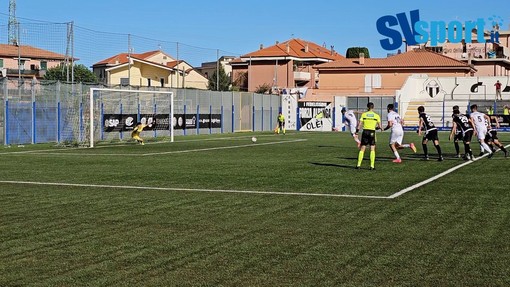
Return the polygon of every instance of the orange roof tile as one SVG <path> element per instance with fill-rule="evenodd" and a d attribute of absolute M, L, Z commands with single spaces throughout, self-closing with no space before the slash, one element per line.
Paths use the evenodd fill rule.
<path fill-rule="evenodd" d="M 290 40 L 265 48 L 259 50 L 254 52 L 249 53 L 245 55 L 241 56 L 241 58 L 246 58 L 250 57 L 254 58 L 261 57 L 287 57 L 289 56 L 299 58 L 319 58 L 331 60 L 338 60 L 346 58 L 341 55 L 324 47 L 318 45 L 314 43 L 299 39 L 290 39 Z M 306 51 L 306 47 L 308 47 L 308 51 Z"/>
<path fill-rule="evenodd" d="M 18 57 L 19 54 L 21 57 L 30 58 L 42 59 L 61 60 L 65 60 L 66 56 L 65 55 L 38 48 L 26 45 L 17 46 L 8 44 L 0 44 L 0 57 Z M 19 52 L 18 50 L 19 47 Z"/>
<path fill-rule="evenodd" d="M 364 58 L 364 64 L 360 64 L 359 58 L 347 58 L 337 61 L 322 64 L 315 66 L 316 69 L 321 70 L 331 69 L 335 70 L 350 69 L 354 68 L 359 69 L 368 69 L 381 68 L 385 69 L 390 68 L 404 68 L 408 69 L 423 68 L 454 68 L 470 70 L 471 66 L 466 63 L 441 54 L 421 49 L 417 49 L 385 58 Z"/>
<path fill-rule="evenodd" d="M 93 65 L 93 66 L 104 65 L 116 65 L 123 64 L 128 62 L 128 53 L 122 53 L 118 54 L 98 62 Z M 152 56 L 157 53 L 162 52 L 158 50 L 154 50 L 156 51 L 151 51 L 138 54 L 133 53 L 129 55 L 132 58 L 143 60 L 145 60 L 149 57 Z"/>
<path fill-rule="evenodd" d="M 184 62 L 181 60 L 177 61 L 173 61 L 166 63 L 166 66 L 172 68 L 176 67 L 179 63 Z"/>

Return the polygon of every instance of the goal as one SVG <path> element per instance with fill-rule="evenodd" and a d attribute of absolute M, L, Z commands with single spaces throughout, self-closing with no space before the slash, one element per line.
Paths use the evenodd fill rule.
<path fill-rule="evenodd" d="M 130 134 L 137 122 L 147 125 L 145 129 L 145 137 L 169 137 L 172 143 L 174 140 L 174 92 L 166 91 L 132 90 L 120 89 L 96 88 L 90 88 L 88 107 L 84 107 L 83 118 L 79 121 L 83 124 L 78 124 L 74 130 L 80 133 L 79 139 L 80 143 L 93 148 L 97 142 L 110 142 L 121 141 L 130 139 Z"/>

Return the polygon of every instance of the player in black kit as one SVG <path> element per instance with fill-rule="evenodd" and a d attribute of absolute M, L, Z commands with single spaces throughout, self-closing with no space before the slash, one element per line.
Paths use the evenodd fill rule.
<path fill-rule="evenodd" d="M 452 130 L 450 134 L 450 140 L 451 140 L 456 130 L 459 129 L 461 130 L 463 137 L 463 141 L 465 150 L 465 154 L 464 159 L 469 160 L 469 159 L 474 160 L 474 157 L 470 145 L 471 140 L 473 135 L 476 131 L 473 124 L 472 119 L 463 114 L 461 114 L 459 110 L 453 110 L 453 125 Z"/>
<path fill-rule="evenodd" d="M 419 122 L 418 133 L 421 137 L 422 130 L 422 126 L 425 132 L 423 138 L 422 144 L 424 155 L 425 160 L 429 160 L 427 144 L 429 140 L 432 141 L 438 153 L 438 161 L 443 161 L 443 158 L 440 145 L 439 144 L 438 133 L 437 129 L 429 116 L 425 112 L 425 108 L 422 106 L 418 107 L 419 117 Z"/>
<path fill-rule="evenodd" d="M 495 150 L 495 146 L 499 147 L 501 151 L 503 151 L 505 155 L 505 157 L 508 157 L 508 152 L 504 146 L 499 140 L 496 129 L 493 129 L 492 124 L 491 125 L 493 118 L 492 116 L 491 119 L 491 123 L 487 123 L 487 129 L 488 131 L 485 138 L 485 142 L 490 146 L 494 154 Z M 494 121 L 496 125 L 496 128 L 499 128 L 499 124 L 496 118 Z"/>
<path fill-rule="evenodd" d="M 458 128 L 455 132 L 453 139 L 456 152 L 456 157 L 459 158 L 461 157 L 460 152 L 460 150 L 459 141 L 463 140 L 463 136 L 461 130 L 459 129 Z M 459 106 L 455 105 L 454 107 L 453 105 L 453 111 L 458 110 L 459 110 Z M 454 114 L 452 112 L 452 119 L 454 118 Z"/>

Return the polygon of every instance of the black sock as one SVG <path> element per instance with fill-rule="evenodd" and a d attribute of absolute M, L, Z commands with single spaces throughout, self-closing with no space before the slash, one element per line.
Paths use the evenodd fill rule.
<path fill-rule="evenodd" d="M 438 153 L 439 157 L 441 157 L 442 156 L 441 147 L 438 145 L 434 145 Z"/>
<path fill-rule="evenodd" d="M 505 154 L 507 152 L 506 148 L 502 145 L 497 146 L 501 149 L 501 152 L 502 150 Z"/>
<path fill-rule="evenodd" d="M 460 147 L 458 142 L 454 142 L 455 150 L 456 150 L 456 154 L 459 154 L 460 152 Z"/>
<path fill-rule="evenodd" d="M 422 144 L 423 151 L 425 156 L 428 156 L 428 149 L 426 144 Z"/>
<path fill-rule="evenodd" d="M 465 153 L 470 155 L 471 157 L 473 156 L 472 151 L 470 147 L 470 144 L 466 144 L 466 142 L 464 145 L 465 149 Z"/>

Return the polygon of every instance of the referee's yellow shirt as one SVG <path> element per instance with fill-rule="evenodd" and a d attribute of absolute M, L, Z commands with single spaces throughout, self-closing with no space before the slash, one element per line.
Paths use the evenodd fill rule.
<path fill-rule="evenodd" d="M 368 111 L 366 112 L 365 112 L 361 115 L 360 120 L 363 124 L 363 129 L 366 130 L 376 130 L 377 124 L 381 122 L 380 117 L 378 114 L 372 111 Z"/>

